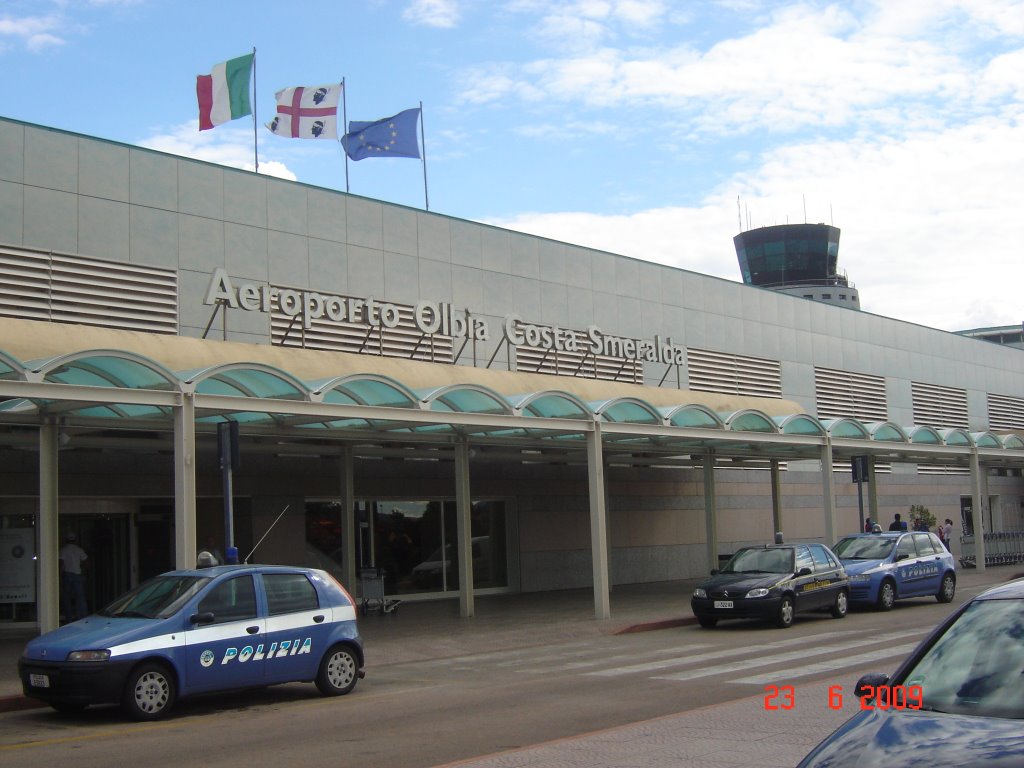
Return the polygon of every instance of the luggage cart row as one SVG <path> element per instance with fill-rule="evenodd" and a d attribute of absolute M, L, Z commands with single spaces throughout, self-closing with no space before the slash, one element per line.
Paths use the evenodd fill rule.
<path fill-rule="evenodd" d="M 386 573 L 383 569 L 375 568 L 361 568 L 360 573 L 360 611 L 364 616 L 371 612 L 380 612 L 384 614 L 394 614 L 402 601 L 398 599 L 390 599 L 385 596 L 384 585 L 384 580 Z"/>
<path fill-rule="evenodd" d="M 1013 564 L 1024 562 L 1024 532 L 1016 531 L 1012 532 L 984 533 L 985 559 L 985 566 Z M 971 568 L 976 567 L 977 560 L 974 534 L 961 537 L 961 547 L 962 555 L 960 559 L 961 566 Z"/>

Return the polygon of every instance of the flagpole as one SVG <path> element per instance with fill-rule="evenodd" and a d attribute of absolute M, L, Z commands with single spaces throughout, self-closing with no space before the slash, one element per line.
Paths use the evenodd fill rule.
<path fill-rule="evenodd" d="M 343 135 L 348 133 L 347 108 L 347 98 L 345 82 L 345 78 L 343 76 L 342 81 L 343 122 Z M 349 192 L 349 179 L 348 154 L 341 145 L 339 140 L 339 145 L 342 149 L 345 161 L 346 194 Z"/>
<path fill-rule="evenodd" d="M 422 159 L 424 179 L 425 210 L 429 211 L 429 200 L 427 184 L 426 154 L 425 147 L 425 136 L 423 112 L 423 104 L 420 100 L 420 119 L 421 133 Z"/>
<path fill-rule="evenodd" d="M 257 125 L 258 127 L 256 96 L 257 91 L 256 84 L 256 49 L 254 45 L 253 50 L 253 74 L 252 79 L 253 83 L 252 102 L 252 106 L 254 138 L 254 158 L 255 172 L 258 173 L 259 164 L 258 161 L 258 136 Z"/>

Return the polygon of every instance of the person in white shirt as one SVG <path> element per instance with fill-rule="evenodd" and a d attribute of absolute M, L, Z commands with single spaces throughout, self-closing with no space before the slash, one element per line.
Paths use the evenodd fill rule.
<path fill-rule="evenodd" d="M 65 607 L 65 616 L 68 621 L 75 621 L 86 616 L 88 612 L 86 600 L 83 567 L 88 559 L 86 552 L 76 543 L 76 535 L 72 532 L 66 535 L 64 544 L 59 551 L 62 585 Z"/>

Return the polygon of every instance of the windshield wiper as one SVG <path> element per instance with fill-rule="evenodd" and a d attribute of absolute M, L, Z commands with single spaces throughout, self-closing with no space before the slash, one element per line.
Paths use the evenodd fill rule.
<path fill-rule="evenodd" d="M 154 618 L 146 613 L 141 612 L 132 610 L 125 610 L 111 615 L 116 617 L 133 618 Z"/>

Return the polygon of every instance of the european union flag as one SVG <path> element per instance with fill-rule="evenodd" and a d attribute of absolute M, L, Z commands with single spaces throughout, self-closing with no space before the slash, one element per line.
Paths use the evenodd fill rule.
<path fill-rule="evenodd" d="M 370 157 L 396 157 L 421 158 L 416 132 L 420 111 L 419 107 L 402 111 L 394 116 L 370 122 L 350 121 L 348 133 L 341 138 L 341 143 L 348 157 L 355 161 Z"/>

